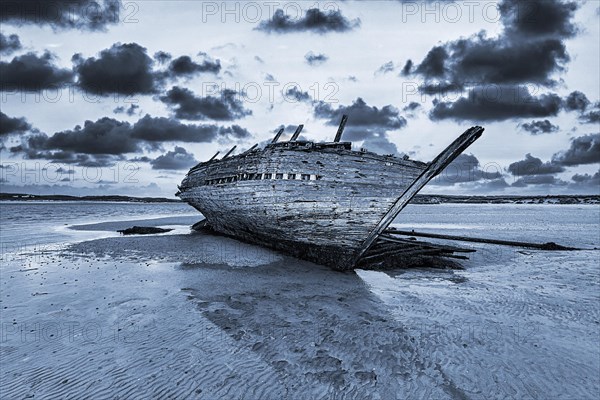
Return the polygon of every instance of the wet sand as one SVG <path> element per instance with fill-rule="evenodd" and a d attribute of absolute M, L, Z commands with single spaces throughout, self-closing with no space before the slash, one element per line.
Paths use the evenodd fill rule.
<path fill-rule="evenodd" d="M 5 398 L 110 398 L 371 399 L 433 398 L 438 399 L 549 399 L 592 399 L 600 393 L 600 274 L 597 267 L 598 252 L 574 252 L 499 251 L 494 247 L 481 247 L 463 271 L 420 269 L 413 270 L 340 272 L 227 238 L 178 232 L 174 234 L 102 238 L 39 254 L 22 255 L 20 260 L 7 260 L 2 275 L 1 397 Z M 137 221 L 88 226 L 84 229 L 112 229 L 141 224 Z M 188 221 L 167 219 L 146 224 L 183 227 Z"/>

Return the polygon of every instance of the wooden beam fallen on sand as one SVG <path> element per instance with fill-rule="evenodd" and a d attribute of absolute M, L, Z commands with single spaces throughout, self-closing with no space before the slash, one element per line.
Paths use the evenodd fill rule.
<path fill-rule="evenodd" d="M 384 234 L 380 235 L 379 240 L 398 243 L 405 244 L 413 246 L 427 246 L 431 248 L 435 248 L 441 250 L 453 252 L 458 252 L 469 253 L 477 251 L 472 249 L 436 244 L 425 242 L 420 242 L 412 240 L 398 238 L 393 236 L 387 235 L 388 231 L 384 231 Z"/>
<path fill-rule="evenodd" d="M 388 229 L 383 232 L 388 235 L 399 235 L 431 238 L 481 243 L 495 244 L 509 246 L 529 248 L 544 250 L 582 250 L 577 248 L 562 246 L 553 242 L 543 243 L 532 243 L 516 241 L 499 240 L 495 239 L 469 237 L 427 233 L 411 231 L 405 231 L 392 229 Z"/>

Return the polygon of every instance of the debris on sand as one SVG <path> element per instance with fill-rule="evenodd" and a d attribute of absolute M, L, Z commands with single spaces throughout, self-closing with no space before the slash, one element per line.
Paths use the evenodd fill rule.
<path fill-rule="evenodd" d="M 147 227 L 133 226 L 133 227 L 122 230 L 118 230 L 116 231 L 124 235 L 139 234 L 151 234 L 164 233 L 172 231 L 173 229 L 162 228 L 156 227 Z"/>

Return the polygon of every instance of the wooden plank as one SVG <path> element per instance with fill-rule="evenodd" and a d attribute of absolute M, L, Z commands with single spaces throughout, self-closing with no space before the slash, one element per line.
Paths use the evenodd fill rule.
<path fill-rule="evenodd" d="M 304 125 L 300 124 L 297 128 L 292 137 L 290 140 L 291 142 L 296 141 L 298 137 L 303 129 Z"/>
<path fill-rule="evenodd" d="M 370 255 L 366 255 L 360 260 L 361 262 L 370 261 L 376 260 L 382 258 L 390 258 L 397 255 L 413 256 L 416 254 L 409 254 L 414 252 L 406 249 L 399 248 L 395 248 L 393 249 L 387 250 L 386 252 L 378 254 Z"/>
<path fill-rule="evenodd" d="M 284 131 L 284 128 L 281 128 L 277 133 L 276 135 L 271 142 L 271 144 L 276 143 L 279 139 Z"/>
<path fill-rule="evenodd" d="M 205 164 L 210 162 L 214 160 L 220 153 L 220 151 L 217 151 L 208 161 L 204 162 L 200 162 L 193 167 L 189 170 L 188 174 L 190 174 L 201 167 Z"/>
<path fill-rule="evenodd" d="M 237 145 L 235 145 L 223 156 L 222 160 L 224 160 L 226 158 L 236 149 Z"/>
<path fill-rule="evenodd" d="M 553 242 L 543 243 L 533 243 L 482 238 L 447 235 L 409 231 L 393 230 L 386 230 L 385 234 L 407 235 L 412 236 L 432 238 L 470 242 L 494 244 L 518 247 L 533 248 L 543 250 L 581 250 L 577 248 L 567 247 L 559 245 Z"/>
<path fill-rule="evenodd" d="M 466 131 L 434 159 L 415 181 L 405 190 L 395 203 L 366 238 L 355 256 L 355 264 L 360 259 L 371 246 L 377 238 L 389 225 L 415 195 L 434 177 L 438 174 L 451 162 L 482 135 L 484 128 L 476 126 Z"/>
<path fill-rule="evenodd" d="M 252 146 L 252 147 L 240 154 L 240 156 L 244 155 L 249 153 L 256 148 L 257 148 L 258 144 L 259 143 L 257 143 Z"/>
<path fill-rule="evenodd" d="M 384 240 L 393 241 L 397 243 L 403 243 L 410 244 L 410 243 L 426 245 L 437 248 L 455 252 L 460 252 L 469 253 L 477 251 L 474 249 L 463 248 L 445 245 L 435 243 L 423 242 L 419 242 L 415 240 L 408 240 L 394 237 L 387 235 L 388 231 L 386 231 L 381 235 L 380 235 L 379 239 Z"/>
<path fill-rule="evenodd" d="M 417 250 L 431 250 L 435 252 L 446 253 L 452 253 L 455 251 L 452 249 L 444 248 L 444 246 L 439 246 L 429 243 L 422 243 L 416 242 L 418 243 L 413 244 L 414 249 Z M 391 239 L 386 237 L 380 237 L 381 240 L 399 243 L 399 244 L 403 243 L 403 242 L 395 240 L 392 238 Z"/>
<path fill-rule="evenodd" d="M 334 142 L 340 142 L 344 129 L 348 119 L 348 117 L 347 115 L 343 115 L 335 137 Z"/>
<path fill-rule="evenodd" d="M 207 161 L 209 162 L 215 159 L 220 153 L 220 151 L 218 151 Z"/>

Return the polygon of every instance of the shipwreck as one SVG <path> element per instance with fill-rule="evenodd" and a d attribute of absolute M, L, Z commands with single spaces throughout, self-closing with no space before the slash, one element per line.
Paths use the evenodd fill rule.
<path fill-rule="evenodd" d="M 453 160 L 480 137 L 484 129 L 478 126 L 469 128 L 436 157 L 433 161 L 426 163 L 403 157 L 377 154 L 364 149 L 352 150 L 352 143 L 340 141 L 348 118 L 344 115 L 333 141 L 322 143 L 297 139 L 303 127 L 299 126 L 288 141 L 279 141 L 284 129 L 279 131 L 271 142 L 262 148 L 257 145 L 237 155 L 232 155 L 235 147 L 218 160 L 218 153 L 210 159 L 191 168 L 179 186 L 178 196 L 200 212 L 206 218 L 201 225 L 216 232 L 248 242 L 273 248 L 303 259 L 343 270 L 351 269 L 368 264 L 392 266 L 407 257 L 428 255 L 459 258 L 466 258 L 455 253 L 469 250 L 399 238 L 388 227 L 415 195 Z"/>

